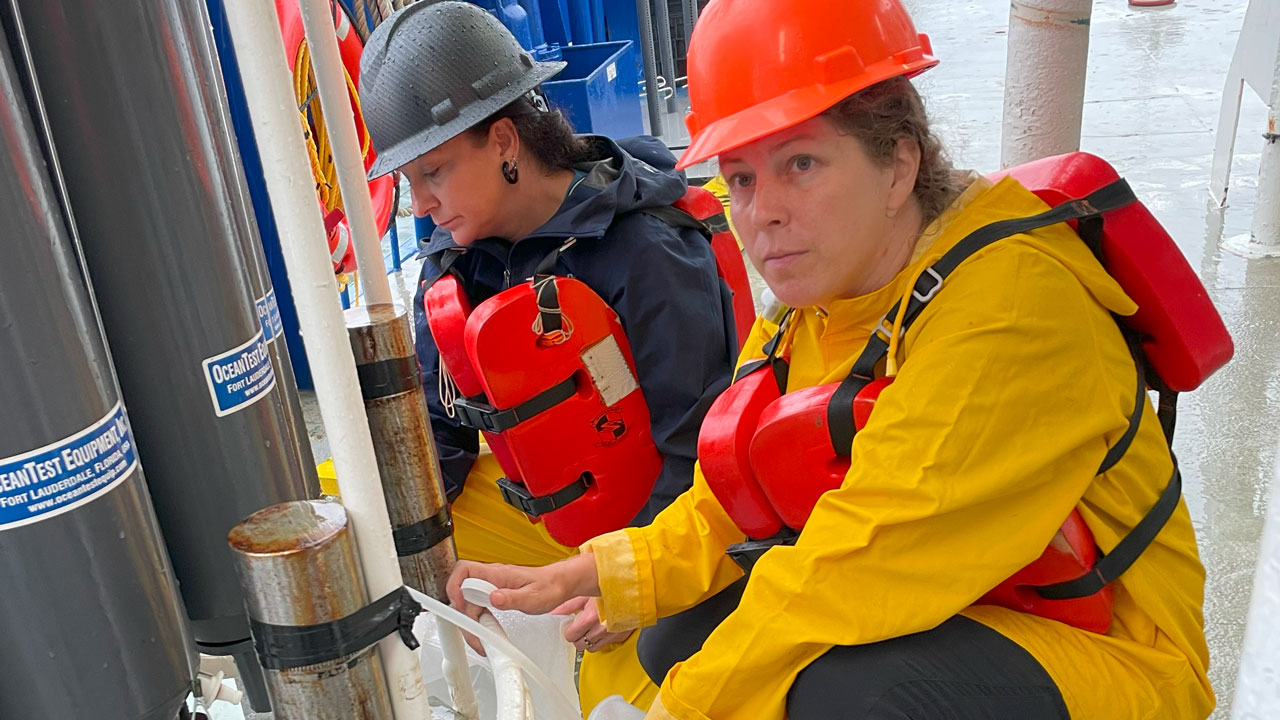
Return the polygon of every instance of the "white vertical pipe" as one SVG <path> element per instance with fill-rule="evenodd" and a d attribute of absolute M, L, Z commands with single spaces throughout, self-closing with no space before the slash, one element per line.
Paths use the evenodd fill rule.
<path fill-rule="evenodd" d="M 1079 150 L 1092 4 L 1092 0 L 1012 0 L 1009 24 L 1001 155 L 1002 167 L 1010 167 L 1045 157 Z"/>
<path fill-rule="evenodd" d="M 392 297 L 383 259 L 380 240 L 367 183 L 364 164 L 335 31 L 330 0 L 298 0 L 322 109 L 329 136 L 346 218 L 350 228 L 363 291 L 368 304 L 391 304 Z"/>
<path fill-rule="evenodd" d="M 1268 255 L 1280 255 L 1280 137 L 1276 114 L 1280 111 L 1280 72 L 1276 73 L 1276 87 L 1272 93 L 1272 104 L 1268 113 L 1268 130 L 1262 152 L 1256 204 L 1251 227 L 1252 240 L 1257 245 L 1266 249 Z"/>
<path fill-rule="evenodd" d="M 464 638 L 460 629 L 453 624 L 440 620 L 436 626 L 442 652 L 442 672 L 449 690 L 452 708 L 462 720 L 477 720 L 479 716 L 478 704 L 474 694 Z"/>
<path fill-rule="evenodd" d="M 351 519 L 366 587 L 371 597 L 379 598 L 403 586 L 358 380 L 317 203 L 273 3 L 256 0 L 226 0 L 226 10 L 268 188 L 281 239 L 282 251 L 299 316 L 301 332 L 316 382 L 319 405 L 332 448 L 341 497 Z M 408 649 L 395 633 L 378 643 L 396 720 L 425 720 L 430 716 L 417 653 Z"/>
<path fill-rule="evenodd" d="M 1248 258 L 1280 257 L 1280 125 L 1277 121 L 1277 115 L 1280 111 L 1280 50 L 1278 52 L 1268 100 L 1267 128 L 1261 155 L 1256 201 L 1249 234 L 1233 237 L 1223 242 L 1223 248 Z"/>
<path fill-rule="evenodd" d="M 1280 716 L 1280 684 L 1275 680 L 1280 674 L 1280 454 L 1278 454 L 1275 474 L 1271 483 L 1267 513 L 1261 542 L 1236 689 L 1231 709 L 1231 720 L 1269 720 Z"/>

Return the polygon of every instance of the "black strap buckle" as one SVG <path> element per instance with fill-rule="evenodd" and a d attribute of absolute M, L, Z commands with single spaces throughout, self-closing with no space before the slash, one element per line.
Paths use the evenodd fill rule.
<path fill-rule="evenodd" d="M 495 433 L 501 433 L 572 397 L 576 391 L 576 383 L 573 375 L 515 407 L 500 411 L 483 400 L 481 396 L 457 399 L 454 403 L 454 408 L 461 425 L 472 429 Z"/>
<path fill-rule="evenodd" d="M 574 482 L 559 490 L 545 496 L 534 496 L 525 485 L 505 477 L 498 478 L 497 483 L 504 501 L 519 509 L 532 519 L 565 507 L 585 494 L 591 485 L 589 473 L 585 473 Z"/>
<path fill-rule="evenodd" d="M 754 566 L 769 549 L 779 546 L 793 546 L 799 536 L 787 528 L 770 538 L 760 539 L 752 539 L 729 546 L 726 550 L 726 554 L 746 573 L 750 573 Z"/>
<path fill-rule="evenodd" d="M 454 401 L 454 409 L 461 425 L 472 429 L 498 433 L 510 427 L 503 422 L 510 419 L 502 414 L 503 413 L 478 398 L 459 398 Z"/>

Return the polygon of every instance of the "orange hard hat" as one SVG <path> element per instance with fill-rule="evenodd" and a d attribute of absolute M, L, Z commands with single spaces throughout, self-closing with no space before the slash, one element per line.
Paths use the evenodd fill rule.
<path fill-rule="evenodd" d="M 685 120 L 693 140 L 677 165 L 681 169 L 815 117 L 847 97 L 874 84 L 898 76 L 913 76 L 937 64 L 927 36 L 919 33 L 899 0 L 845 0 L 837 4 L 815 0 L 713 0 L 701 15 L 692 35 L 688 56 L 688 81 L 691 111 Z"/>

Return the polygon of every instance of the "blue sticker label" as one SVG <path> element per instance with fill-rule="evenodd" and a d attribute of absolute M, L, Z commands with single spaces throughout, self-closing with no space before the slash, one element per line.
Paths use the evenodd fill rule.
<path fill-rule="evenodd" d="M 255 300 L 255 311 L 261 327 L 265 341 L 269 343 L 274 340 L 273 327 L 270 318 L 270 313 L 267 296 Z"/>
<path fill-rule="evenodd" d="M 275 294 L 272 288 L 264 296 L 255 301 L 255 309 L 262 328 L 265 340 L 269 343 L 280 337 L 283 331 L 283 324 Z"/>
<path fill-rule="evenodd" d="M 217 416 L 222 417 L 243 409 L 271 391 L 275 384 L 275 376 L 264 336 L 261 330 L 248 342 L 223 354 L 207 359 L 201 363 Z"/>
<path fill-rule="evenodd" d="M 126 479 L 138 464 L 136 449 L 123 407 L 118 403 L 107 415 L 91 426 L 72 436 L 18 456 L 0 459 L 0 531 L 42 521 L 74 509 L 102 496 Z"/>
<path fill-rule="evenodd" d="M 283 323 L 275 293 L 273 288 L 267 291 L 266 299 L 268 307 L 271 330 L 270 336 L 272 340 L 282 335 L 284 330 Z"/>

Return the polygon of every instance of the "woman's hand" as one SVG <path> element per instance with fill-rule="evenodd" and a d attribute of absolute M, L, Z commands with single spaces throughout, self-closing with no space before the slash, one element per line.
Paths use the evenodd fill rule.
<path fill-rule="evenodd" d="M 589 597 L 579 597 L 570 600 L 550 612 L 555 615 L 567 615 L 577 613 L 576 617 L 565 626 L 564 633 L 565 640 L 581 650 L 593 652 L 627 639 L 632 631 L 613 633 L 609 632 L 599 618 L 597 599 Z"/>
<path fill-rule="evenodd" d="M 495 609 L 520 611 L 530 614 L 546 614 L 572 598 L 600 594 L 593 554 L 587 553 L 542 568 L 458 561 L 447 585 L 447 594 L 453 607 L 477 621 L 486 608 L 466 601 L 462 594 L 462 582 L 468 578 L 479 578 L 492 584 L 498 588 L 490 593 L 489 600 Z M 467 634 L 467 642 L 475 649 L 483 654 L 477 639 Z"/>

